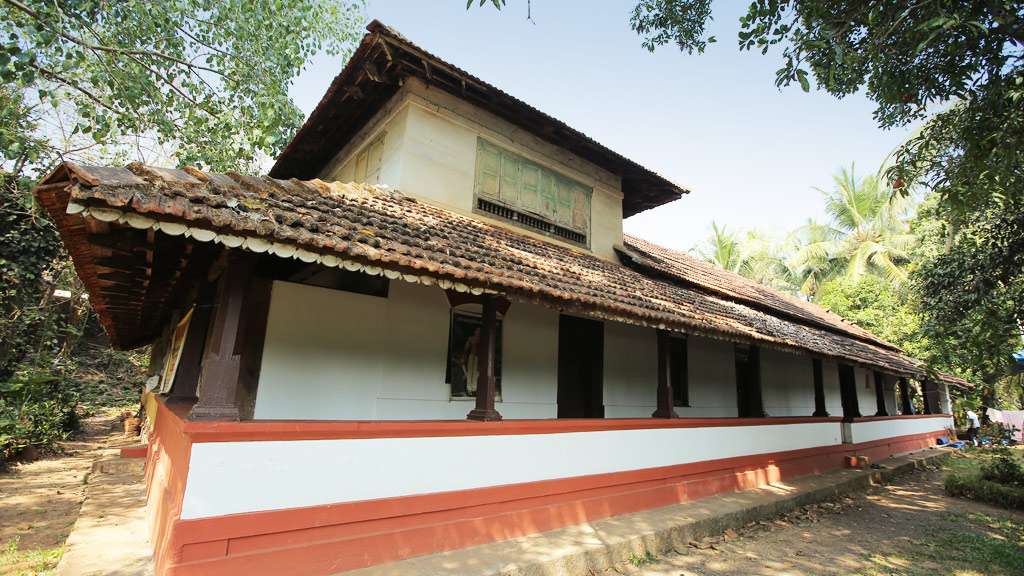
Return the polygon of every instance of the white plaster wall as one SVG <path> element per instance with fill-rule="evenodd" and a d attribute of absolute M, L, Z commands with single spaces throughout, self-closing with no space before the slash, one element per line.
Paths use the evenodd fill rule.
<path fill-rule="evenodd" d="M 348 146 L 344 147 L 321 173 L 324 179 L 351 180 L 353 159 L 363 145 L 383 129 L 389 131 L 385 155 L 388 171 L 382 182 L 397 187 L 404 193 L 547 241 L 563 243 L 556 239 L 473 212 L 473 193 L 476 163 L 477 137 L 483 136 L 492 142 L 593 188 L 591 207 L 591 251 L 604 258 L 616 259 L 612 246 L 623 242 L 621 181 L 618 177 L 495 116 L 438 89 L 429 87 L 417 79 L 410 79 L 405 85 Z"/>
<path fill-rule="evenodd" d="M 814 388 L 812 359 L 808 356 L 795 354 L 767 348 L 761 350 L 761 373 L 763 406 L 769 416 L 811 416 L 814 411 Z"/>
<path fill-rule="evenodd" d="M 444 381 L 449 324 L 449 306 L 442 290 L 393 280 L 388 299 L 284 282 L 274 282 L 255 411 L 257 419 L 463 419 L 473 407 L 473 400 L 449 399 L 449 386 Z M 504 320 L 502 401 L 496 406 L 505 418 L 551 418 L 557 416 L 557 312 L 534 305 L 514 303 Z"/>
<path fill-rule="evenodd" d="M 605 418 L 649 418 L 656 408 L 657 370 L 657 335 L 654 329 L 605 322 L 604 393 Z M 680 417 L 732 417 L 737 415 L 735 368 L 732 344 L 718 340 L 692 336 L 687 337 L 689 392 L 690 407 L 674 407 Z"/>
<path fill-rule="evenodd" d="M 940 416 L 932 418 L 891 419 L 863 422 L 854 422 L 850 424 L 853 436 L 851 440 L 855 443 L 868 442 L 881 439 L 941 431 L 952 425 L 952 419 L 947 417 Z"/>
<path fill-rule="evenodd" d="M 883 376 L 885 384 L 885 404 L 888 415 L 898 415 L 899 411 L 898 394 L 897 390 L 898 382 L 898 377 L 890 374 L 884 374 Z"/>
<path fill-rule="evenodd" d="M 606 418 L 615 418 L 650 417 L 656 407 L 657 375 L 657 332 L 651 328 L 645 328 L 610 322 L 604 322 L 604 383 L 603 398 Z"/>
<path fill-rule="evenodd" d="M 187 519 L 453 491 L 676 465 L 726 458 L 836 445 L 841 443 L 840 424 L 836 422 L 700 428 L 673 428 L 516 435 L 193 443 L 181 517 Z M 473 466 L 466 466 L 467 455 L 471 455 Z"/>
<path fill-rule="evenodd" d="M 838 371 L 838 364 L 833 361 L 822 361 L 823 384 L 826 406 L 826 410 L 830 416 L 843 416 L 842 399 Z"/>
<path fill-rule="evenodd" d="M 875 393 L 873 371 L 864 368 L 856 365 L 854 368 L 859 410 L 862 416 L 871 416 L 875 414 L 877 410 L 877 403 Z"/>
<path fill-rule="evenodd" d="M 688 339 L 688 360 L 690 391 L 690 408 L 675 408 L 678 415 L 686 417 L 734 417 L 738 415 L 735 367 L 734 344 L 725 341 L 690 335 Z"/>

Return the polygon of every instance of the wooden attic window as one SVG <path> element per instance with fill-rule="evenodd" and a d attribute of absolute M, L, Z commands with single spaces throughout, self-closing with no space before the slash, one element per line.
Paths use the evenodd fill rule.
<path fill-rule="evenodd" d="M 384 149 L 386 137 L 386 132 L 381 132 L 378 136 L 362 148 L 355 158 L 354 173 L 353 180 L 357 182 L 373 184 L 379 184 L 381 174 Z"/>
<path fill-rule="evenodd" d="M 592 189 L 561 174 L 478 137 L 475 184 L 475 209 L 531 229 L 584 246 L 589 246 Z"/>

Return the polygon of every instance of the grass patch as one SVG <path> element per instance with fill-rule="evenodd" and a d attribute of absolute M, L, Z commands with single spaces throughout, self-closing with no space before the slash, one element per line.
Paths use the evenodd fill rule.
<path fill-rule="evenodd" d="M 0 552 L 0 574 L 7 576 L 46 576 L 52 574 L 63 553 L 63 546 L 50 549 L 32 550 L 19 550 L 19 540 L 16 536 L 6 544 Z"/>
<path fill-rule="evenodd" d="M 946 513 L 938 524 L 929 528 L 923 537 L 900 544 L 894 550 L 873 554 L 865 559 L 874 566 L 861 572 L 861 576 L 889 576 L 895 574 L 910 576 L 934 576 L 939 574 L 953 576 L 1018 576 L 1024 573 L 1024 526 L 1009 519 L 980 514 Z"/>
<path fill-rule="evenodd" d="M 655 562 L 656 558 L 650 551 L 645 551 L 642 556 L 635 553 L 631 553 L 627 560 L 633 566 L 638 568 L 651 563 Z"/>
<path fill-rule="evenodd" d="M 968 449 L 954 455 L 948 462 L 947 467 L 948 472 L 944 486 L 946 493 L 951 496 L 971 499 L 1011 509 L 1024 509 L 1024 468 L 1024 451 L 1017 449 Z"/>

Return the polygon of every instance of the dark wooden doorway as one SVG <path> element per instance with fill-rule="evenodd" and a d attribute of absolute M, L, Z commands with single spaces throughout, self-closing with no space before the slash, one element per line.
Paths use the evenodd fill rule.
<path fill-rule="evenodd" d="M 735 350 L 735 358 L 737 393 L 738 417 L 745 418 L 758 418 L 766 416 L 763 406 L 760 372 L 760 357 L 759 350 L 756 346 L 736 345 Z"/>
<path fill-rule="evenodd" d="M 840 391 L 844 418 L 853 418 L 860 417 L 859 404 L 857 393 L 857 387 L 854 369 L 851 365 L 839 364 L 838 368 L 840 385 Z"/>
<path fill-rule="evenodd" d="M 603 322 L 562 315 L 559 320 L 558 379 L 557 399 L 558 407 L 558 418 L 604 418 L 603 395 Z"/>

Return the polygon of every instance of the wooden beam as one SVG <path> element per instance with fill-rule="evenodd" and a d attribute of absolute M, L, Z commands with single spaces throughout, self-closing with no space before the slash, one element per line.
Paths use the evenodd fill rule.
<path fill-rule="evenodd" d="M 495 421 L 503 419 L 495 409 L 496 391 L 495 365 L 496 319 L 496 304 L 494 295 L 484 295 L 483 302 L 483 312 L 478 344 L 478 380 L 476 394 L 476 406 L 466 417 L 471 420 L 484 421 Z"/>

